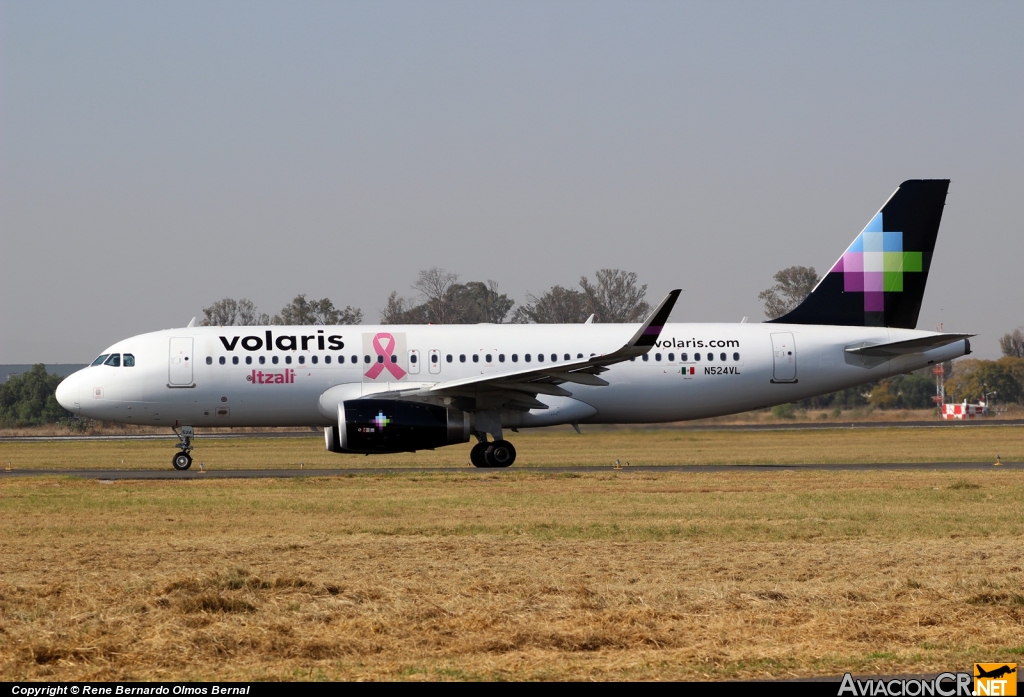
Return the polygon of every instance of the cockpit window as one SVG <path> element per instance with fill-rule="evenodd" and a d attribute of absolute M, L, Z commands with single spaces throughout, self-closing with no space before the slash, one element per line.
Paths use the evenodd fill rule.
<path fill-rule="evenodd" d="M 121 358 L 120 354 L 110 354 L 106 361 L 105 360 L 104 365 L 115 367 L 119 367 L 121 364 Z"/>
<path fill-rule="evenodd" d="M 126 353 L 123 356 L 123 360 L 122 365 L 125 367 L 135 367 L 135 359 L 133 355 L 134 354 Z"/>
<path fill-rule="evenodd" d="M 107 358 L 109 354 L 102 354 L 95 359 L 90 366 L 95 366 L 102 365 Z"/>

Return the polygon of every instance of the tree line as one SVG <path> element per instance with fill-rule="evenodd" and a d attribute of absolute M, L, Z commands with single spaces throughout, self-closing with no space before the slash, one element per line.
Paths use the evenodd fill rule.
<path fill-rule="evenodd" d="M 460 282 L 457 274 L 435 267 L 421 271 L 410 287 L 416 293 L 406 298 L 392 291 L 379 315 L 380 324 L 559 323 L 580 323 L 592 316 L 596 322 L 640 322 L 652 309 L 646 300 L 647 284 L 638 284 L 637 274 L 617 269 L 599 269 L 592 280 L 582 276 L 575 287 L 553 286 L 538 295 L 528 293 L 525 302 L 517 306 L 492 280 Z M 958 359 L 954 375 L 952 363 L 946 364 L 946 392 L 948 401 L 976 401 L 993 392 L 998 402 L 1024 403 L 1024 325 L 999 338 L 1002 360 Z M 801 401 L 800 406 L 817 409 L 892 408 L 920 409 L 934 406 L 935 378 L 926 370 Z M 339 311 L 329 299 L 309 301 L 301 294 L 273 317 L 258 311 L 251 301 L 226 298 L 204 309 L 204 324 L 360 324 L 364 318 L 361 310 L 347 306 Z M 766 318 L 775 319 L 790 312 L 806 298 L 821 280 L 814 267 L 792 266 L 774 273 L 775 284 L 759 293 Z"/>
<path fill-rule="evenodd" d="M 515 301 L 499 291 L 498 283 L 492 280 L 460 283 L 458 274 L 435 267 L 420 271 L 410 288 L 416 292 L 408 298 L 392 291 L 379 313 L 379 324 L 582 323 L 592 316 L 595 322 L 639 322 L 650 312 L 652 306 L 646 301 L 647 285 L 638 283 L 637 273 L 615 269 L 600 269 L 592 280 L 582 276 L 576 288 L 555 285 L 538 295 L 528 293 L 526 302 L 516 307 Z M 329 298 L 308 301 L 305 294 L 299 294 L 274 317 L 261 312 L 250 299 L 223 298 L 203 309 L 203 326 L 268 325 L 354 325 L 363 323 L 363 311 L 350 305 L 338 309 Z"/>

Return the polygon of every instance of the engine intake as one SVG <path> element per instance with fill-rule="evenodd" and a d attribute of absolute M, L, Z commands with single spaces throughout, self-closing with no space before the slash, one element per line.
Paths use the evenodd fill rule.
<path fill-rule="evenodd" d="M 470 433 L 469 414 L 463 411 L 430 404 L 378 399 L 344 401 L 338 407 L 338 425 L 325 429 L 325 438 L 328 451 L 343 453 L 397 453 L 436 448 L 469 441 Z"/>

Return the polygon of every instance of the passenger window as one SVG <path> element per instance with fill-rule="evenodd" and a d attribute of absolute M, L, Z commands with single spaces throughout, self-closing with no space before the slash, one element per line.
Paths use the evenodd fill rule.
<path fill-rule="evenodd" d="M 738 352 L 734 352 L 733 357 L 734 361 L 739 361 L 740 359 L 740 355 Z"/>
<path fill-rule="evenodd" d="M 655 360 L 657 361 L 661 361 L 662 359 L 662 354 L 660 353 L 656 353 L 655 356 Z"/>
<path fill-rule="evenodd" d="M 298 363 L 300 364 L 304 364 L 305 362 L 305 356 L 300 355 L 299 357 L 298 355 Z"/>
<path fill-rule="evenodd" d="M 212 365 L 213 361 L 212 357 L 207 355 L 206 360 L 207 365 Z"/>
<path fill-rule="evenodd" d="M 694 356 L 694 360 L 696 361 L 700 361 L 701 359 L 701 354 L 699 353 L 695 353 Z"/>
<path fill-rule="evenodd" d="M 518 354 L 512 354 L 511 359 L 513 363 L 519 362 L 518 361 Z"/>
<path fill-rule="evenodd" d="M 381 364 L 385 363 L 384 362 L 384 356 L 382 355 L 378 355 L 377 358 L 377 362 Z"/>
<path fill-rule="evenodd" d="M 127 353 L 123 355 L 123 367 L 135 367 L 135 359 L 133 354 Z"/>
<path fill-rule="evenodd" d="M 477 354 L 473 354 L 472 359 L 474 363 L 475 363 L 479 362 L 479 357 Z"/>
<path fill-rule="evenodd" d="M 642 356 L 642 360 L 646 362 L 649 361 L 649 354 L 646 354 L 646 353 Z"/>
<path fill-rule="evenodd" d="M 318 356 L 314 355 L 310 358 L 313 364 L 317 364 L 319 360 Z M 329 356 L 325 356 L 325 363 L 329 363 L 330 362 L 330 358 Z"/>
<path fill-rule="evenodd" d="M 499 354 L 498 357 L 499 362 L 504 363 L 505 361 L 505 354 Z"/>
<path fill-rule="evenodd" d="M 369 364 L 371 361 L 371 357 L 368 355 L 364 355 L 364 363 Z"/>
<path fill-rule="evenodd" d="M 556 354 L 552 353 L 550 357 L 552 362 L 557 362 L 558 359 Z"/>
<path fill-rule="evenodd" d="M 453 358 L 452 354 L 447 354 L 446 357 L 446 362 L 451 363 L 453 362 Z"/>
<path fill-rule="evenodd" d="M 246 356 L 246 357 L 245 361 L 247 365 L 251 365 L 252 363 L 252 356 Z"/>
<path fill-rule="evenodd" d="M 350 362 L 354 364 L 358 364 L 358 357 L 354 354 L 351 358 Z M 369 363 L 369 359 L 367 356 L 367 360 L 365 362 Z"/>
<path fill-rule="evenodd" d="M 681 353 L 680 356 L 680 361 L 685 362 L 689 361 L 688 360 L 688 354 L 686 353 Z"/>
<path fill-rule="evenodd" d="M 275 355 L 276 356 L 272 356 L 271 360 L 273 364 L 277 365 L 279 361 L 279 357 Z"/>
<path fill-rule="evenodd" d="M 265 356 L 259 356 L 259 364 L 263 365 L 264 363 L 265 365 Z"/>
<path fill-rule="evenodd" d="M 720 360 L 724 362 L 725 361 L 727 360 L 727 356 L 725 352 L 722 352 L 720 355 Z"/>
<path fill-rule="evenodd" d="M 391 361 L 392 364 L 397 364 L 398 360 L 398 358 L 396 355 L 390 355 Z"/>
<path fill-rule="evenodd" d="M 708 354 L 707 352 L 707 359 L 708 361 L 712 361 L 714 360 L 714 356 L 713 353 L 709 352 Z"/>
<path fill-rule="evenodd" d="M 486 354 L 485 358 L 485 362 L 490 363 L 492 362 L 492 355 L 490 354 Z"/>
<path fill-rule="evenodd" d="M 577 359 L 581 359 L 585 356 L 581 353 L 578 353 L 577 355 Z"/>
<path fill-rule="evenodd" d="M 532 359 L 531 354 L 524 354 L 524 358 L 525 362 L 531 362 Z"/>
<path fill-rule="evenodd" d="M 460 354 L 459 359 L 459 360 L 461 363 L 465 363 L 466 362 L 466 358 L 465 354 Z"/>
<path fill-rule="evenodd" d="M 673 362 L 675 359 L 675 354 L 671 352 L 668 355 L 668 360 L 669 362 Z"/>
<path fill-rule="evenodd" d="M 330 355 L 326 355 L 324 358 L 325 365 L 326 364 L 331 364 L 332 360 Z"/>
<path fill-rule="evenodd" d="M 107 358 L 109 354 L 102 354 L 95 359 L 91 365 L 91 366 L 95 366 L 102 365 Z"/>
<path fill-rule="evenodd" d="M 220 356 L 218 360 L 219 364 L 224 365 L 226 364 L 226 360 L 224 356 Z"/>
<path fill-rule="evenodd" d="M 120 354 L 110 354 L 104 364 L 113 367 L 120 367 Z"/>
<path fill-rule="evenodd" d="M 233 356 L 232 359 L 232 363 L 235 365 L 239 364 L 239 359 L 237 356 Z"/>
<path fill-rule="evenodd" d="M 565 355 L 564 353 L 564 360 L 568 361 L 572 359 L 571 358 L 570 354 L 566 353 Z"/>
<path fill-rule="evenodd" d="M 291 364 L 292 362 L 292 358 L 289 354 L 288 356 L 285 356 L 285 363 L 287 364 Z"/>
<path fill-rule="evenodd" d="M 433 364 L 437 364 L 439 361 L 439 356 L 436 354 L 431 354 L 430 359 Z M 449 362 L 451 362 L 451 357 L 450 355 L 448 356 Z"/>
<path fill-rule="evenodd" d="M 409 358 L 411 364 L 416 364 L 418 360 L 418 358 L 416 354 L 410 354 Z"/>
<path fill-rule="evenodd" d="M 537 361 L 539 362 L 543 362 L 544 358 L 544 355 L 542 354 L 537 354 Z"/>

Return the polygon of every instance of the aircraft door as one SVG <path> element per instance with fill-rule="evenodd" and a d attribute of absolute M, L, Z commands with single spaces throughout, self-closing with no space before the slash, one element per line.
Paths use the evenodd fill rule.
<path fill-rule="evenodd" d="M 170 341 L 169 364 L 169 377 L 168 384 L 172 387 L 189 387 L 194 386 L 192 361 L 193 347 L 193 337 L 172 337 Z"/>
<path fill-rule="evenodd" d="M 436 374 L 440 373 L 441 367 L 441 358 L 439 350 L 435 349 L 431 349 L 429 352 L 429 372 L 432 374 Z"/>
<path fill-rule="evenodd" d="M 797 382 L 796 369 L 796 350 L 793 333 L 771 333 L 773 353 L 773 383 L 786 383 Z"/>
<path fill-rule="evenodd" d="M 420 358 L 418 350 L 413 349 L 408 351 L 408 372 L 411 374 L 419 374 L 420 370 Z"/>

